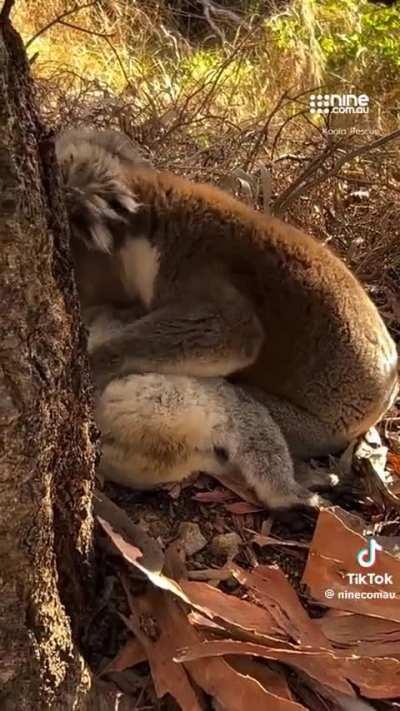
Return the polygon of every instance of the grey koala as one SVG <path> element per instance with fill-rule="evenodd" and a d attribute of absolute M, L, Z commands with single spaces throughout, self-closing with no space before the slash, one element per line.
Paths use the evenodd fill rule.
<path fill-rule="evenodd" d="M 286 509 L 296 506 L 319 507 L 324 501 L 295 479 L 294 466 L 285 438 L 263 402 L 263 392 L 250 387 L 234 385 L 221 378 L 200 378 L 152 373 L 132 373 L 121 377 L 97 363 L 94 367 L 94 375 L 97 391 L 95 417 L 102 434 L 102 458 L 99 472 L 103 478 L 136 488 L 151 488 L 166 482 L 178 481 L 197 471 L 229 477 L 231 472 L 239 472 L 261 502 L 270 509 Z M 111 339 L 116 329 L 133 322 L 142 315 L 142 307 L 137 304 L 127 309 L 96 307 L 84 311 L 85 320 L 89 329 L 88 346 L 90 355 L 95 348 L 96 340 L 106 333 Z M 327 483 L 319 480 L 318 484 L 322 487 Z"/>

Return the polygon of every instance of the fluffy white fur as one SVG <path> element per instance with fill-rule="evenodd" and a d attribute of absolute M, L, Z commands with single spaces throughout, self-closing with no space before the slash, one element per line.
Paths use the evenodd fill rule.
<path fill-rule="evenodd" d="M 56 154 L 67 190 L 67 199 L 71 220 L 83 221 L 93 240 L 92 246 L 104 252 L 111 252 L 113 244 L 111 225 L 116 222 L 125 223 L 128 215 L 136 212 L 139 206 L 137 201 L 124 180 L 124 171 L 133 164 L 144 167 L 148 163 L 126 137 L 112 131 L 99 132 L 82 129 L 69 129 L 59 136 L 56 141 Z"/>

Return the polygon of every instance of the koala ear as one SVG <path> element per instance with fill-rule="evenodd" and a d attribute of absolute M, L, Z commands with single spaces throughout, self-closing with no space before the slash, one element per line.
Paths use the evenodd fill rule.
<path fill-rule="evenodd" d="M 72 226 L 89 247 L 104 252 L 111 252 L 114 245 L 113 236 L 114 226 L 128 222 L 130 214 L 137 212 L 139 205 L 134 195 L 125 182 L 122 164 L 116 153 L 109 152 L 102 144 L 97 144 L 84 132 L 74 130 L 62 135 L 56 140 L 56 153 L 66 191 L 67 208 Z"/>
<path fill-rule="evenodd" d="M 115 228 L 120 227 L 128 222 L 129 214 L 135 213 L 139 206 L 134 197 L 121 190 L 118 185 L 111 186 L 105 198 L 100 190 L 90 190 L 89 184 L 86 191 L 69 186 L 66 192 L 66 199 L 67 209 L 72 229 L 86 243 L 89 248 L 108 253 L 113 252 Z"/>

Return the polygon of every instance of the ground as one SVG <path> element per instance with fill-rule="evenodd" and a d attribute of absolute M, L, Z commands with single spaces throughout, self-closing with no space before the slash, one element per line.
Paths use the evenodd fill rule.
<path fill-rule="evenodd" d="M 98 582 L 99 602 L 91 617 L 85 637 L 85 651 L 107 694 L 122 693 L 121 701 L 127 708 L 146 709 L 210 708 L 211 698 L 218 708 L 244 708 L 239 704 L 283 704 L 282 709 L 337 709 L 337 693 L 359 688 L 376 709 L 396 708 L 396 695 L 400 705 L 399 662 L 389 658 L 400 655 L 400 616 L 391 600 L 379 599 L 356 601 L 338 600 L 336 605 L 324 599 L 325 590 L 331 587 L 338 597 L 338 590 L 400 592 L 400 560 L 396 546 L 399 542 L 400 514 L 394 498 L 399 490 L 399 453 L 395 451 L 397 438 L 392 428 L 396 425 L 398 412 L 395 408 L 379 430 L 392 432 L 386 443 L 391 447 L 385 467 L 392 483 L 383 485 L 374 454 L 386 455 L 375 435 L 372 450 L 352 456 L 351 488 L 332 494 L 333 509 L 319 514 L 301 512 L 276 519 L 204 474 L 182 485 L 144 494 L 113 485 L 106 485 L 102 493 L 111 498 L 147 535 L 158 542 L 163 555 L 165 578 L 152 575 L 152 555 L 146 552 L 146 542 L 126 533 L 122 519 L 113 518 L 107 533 L 99 524 L 96 535 L 100 575 Z M 355 555 L 366 531 L 382 542 L 389 560 L 370 568 L 378 573 L 392 571 L 393 586 L 373 582 L 360 586 L 343 583 L 345 572 L 364 571 L 356 564 Z M 192 666 L 204 663 L 203 659 L 186 663 L 184 681 L 172 678 L 166 670 L 188 639 L 196 649 L 206 640 L 241 645 L 233 657 L 229 647 L 223 657 L 211 657 L 213 664 L 226 665 L 209 671 L 210 677 Z M 331 670 L 320 664 L 308 676 L 301 662 L 289 664 L 287 654 L 310 654 L 310 648 L 331 657 L 325 662 Z M 237 707 L 224 696 L 226 688 L 238 682 L 243 696 Z M 349 452 L 343 458 L 318 463 L 335 471 L 348 468 Z M 200 686 L 198 708 L 187 697 Z M 358 668 L 347 668 L 355 654 L 360 658 Z M 144 563 L 144 576 L 135 566 L 135 560 Z M 379 671 L 377 678 L 370 670 L 377 662 Z M 179 581 L 179 590 L 175 590 L 173 580 Z M 259 656 L 261 641 L 264 662 Z"/>

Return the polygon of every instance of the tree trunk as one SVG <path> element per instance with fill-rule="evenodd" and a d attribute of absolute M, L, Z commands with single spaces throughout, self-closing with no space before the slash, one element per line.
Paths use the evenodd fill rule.
<path fill-rule="evenodd" d="M 8 7 L 0 18 L 0 500 L 0 708 L 15 711 L 87 709 L 90 676 L 75 644 L 92 588 L 90 562 L 92 526 L 91 503 L 94 472 L 95 430 L 91 417 L 91 399 L 84 339 L 69 255 L 68 230 L 51 140 L 46 140 L 35 110 L 28 67 L 22 43 L 6 18 Z"/>

